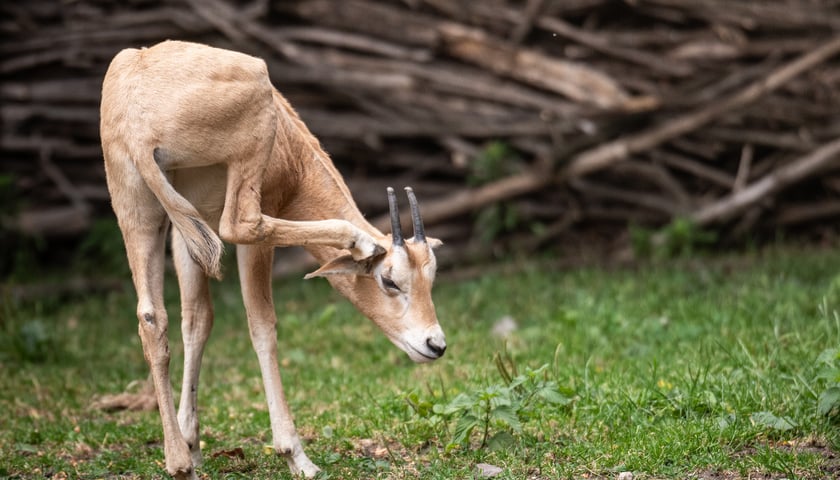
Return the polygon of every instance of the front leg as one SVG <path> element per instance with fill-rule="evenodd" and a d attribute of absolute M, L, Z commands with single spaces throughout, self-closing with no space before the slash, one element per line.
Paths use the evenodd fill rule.
<path fill-rule="evenodd" d="M 274 247 L 241 245 L 237 249 L 237 256 L 242 292 L 248 319 L 251 340 L 257 355 L 262 375 L 269 412 L 275 452 L 285 457 L 292 473 L 310 478 L 314 477 L 320 470 L 305 454 L 299 437 L 296 432 L 293 419 L 284 394 L 277 358 L 276 316 L 272 298 L 270 275 L 273 261 Z"/>
<path fill-rule="evenodd" d="M 320 245 L 349 250 L 355 260 L 361 260 L 378 256 L 385 253 L 385 249 L 370 235 L 349 222 L 345 220 L 334 219 L 315 221 L 294 221 L 284 220 L 262 215 L 263 224 L 268 239 L 267 244 L 278 246 L 297 246 Z"/>
<path fill-rule="evenodd" d="M 314 221 L 292 221 L 280 219 L 260 214 L 259 221 L 252 223 L 240 221 L 235 233 L 220 229 L 222 238 L 227 241 L 238 244 L 261 244 L 281 247 L 319 245 L 348 250 L 355 260 L 363 260 L 384 254 L 385 250 L 372 236 L 345 220 L 333 219 Z"/>

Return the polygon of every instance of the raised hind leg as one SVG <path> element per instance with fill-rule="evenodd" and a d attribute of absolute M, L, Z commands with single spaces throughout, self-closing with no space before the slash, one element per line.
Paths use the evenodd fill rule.
<path fill-rule="evenodd" d="M 181 432 L 190 450 L 194 467 L 202 463 L 199 434 L 199 422 L 197 406 L 199 375 L 203 352 L 213 324 L 213 309 L 210 295 L 208 278 L 198 263 L 191 258 L 184 239 L 177 230 L 173 230 L 172 239 L 172 251 L 180 288 L 182 321 L 181 327 L 184 350 L 184 369 L 179 407 L 177 416 Z"/>

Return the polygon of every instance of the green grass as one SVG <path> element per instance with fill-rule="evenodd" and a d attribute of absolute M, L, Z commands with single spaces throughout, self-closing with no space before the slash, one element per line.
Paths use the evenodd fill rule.
<path fill-rule="evenodd" d="M 286 281 L 276 284 L 281 364 L 286 391 L 309 457 L 324 470 L 323 478 L 474 478 L 478 462 L 503 467 L 498 479 L 613 478 L 621 471 L 632 471 L 636 478 L 735 478 L 761 474 L 776 478 L 832 478 L 839 473 L 837 418 L 819 413 L 818 400 L 832 381 L 817 360 L 822 352 L 840 346 L 840 252 L 775 249 L 743 256 L 647 264 L 628 269 L 587 269 L 553 272 L 527 266 L 515 274 L 490 274 L 469 282 L 439 281 L 434 298 L 450 346 L 444 359 L 427 366 L 415 366 L 323 281 Z M 88 408 L 97 395 L 119 392 L 147 374 L 136 329 L 134 294 L 129 290 L 70 301 L 1 306 L 0 336 L 0 478 L 165 478 L 158 412 L 103 412 Z M 228 281 L 213 286 L 217 318 L 204 360 L 199 403 L 205 462 L 199 473 L 205 478 L 291 478 L 283 460 L 265 451 L 271 440 L 261 382 L 233 272 L 230 268 Z M 511 389 L 495 365 L 496 359 L 521 375 L 547 365 L 530 379 L 555 392 L 552 403 L 530 395 L 532 384 Z M 170 278 L 168 295 L 174 378 L 181 378 L 177 291 Z M 504 341 L 489 332 L 505 314 L 514 318 L 520 327 Z M 456 441 L 456 429 L 472 406 L 480 416 L 464 443 Z M 486 421 L 485 412 L 499 413 Z"/>

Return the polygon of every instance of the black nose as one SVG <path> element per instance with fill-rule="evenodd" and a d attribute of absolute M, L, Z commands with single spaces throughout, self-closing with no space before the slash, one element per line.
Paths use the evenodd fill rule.
<path fill-rule="evenodd" d="M 443 356 L 446 350 L 446 345 L 441 346 L 437 345 L 433 342 L 432 338 L 427 338 L 426 344 L 429 349 L 435 354 L 439 357 Z"/>

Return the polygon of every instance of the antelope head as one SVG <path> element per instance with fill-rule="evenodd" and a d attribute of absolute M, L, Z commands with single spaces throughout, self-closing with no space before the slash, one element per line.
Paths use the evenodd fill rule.
<path fill-rule="evenodd" d="M 382 330 L 390 341 L 407 354 L 416 363 L 426 363 L 440 358 L 446 350 L 445 336 L 438 322 L 431 294 L 437 266 L 433 249 L 443 244 L 440 240 L 426 236 L 416 197 L 410 187 L 405 188 L 409 203 L 413 225 L 413 237 L 407 239 L 403 236 L 396 196 L 393 188 L 387 187 L 392 232 L 390 236 L 384 235 L 378 240 L 383 244 L 391 243 L 388 247 L 382 245 L 382 253 L 360 261 L 354 260 L 351 255 L 344 255 L 329 262 L 305 278 L 325 276 L 335 288 L 351 301 L 356 307 Z"/>

